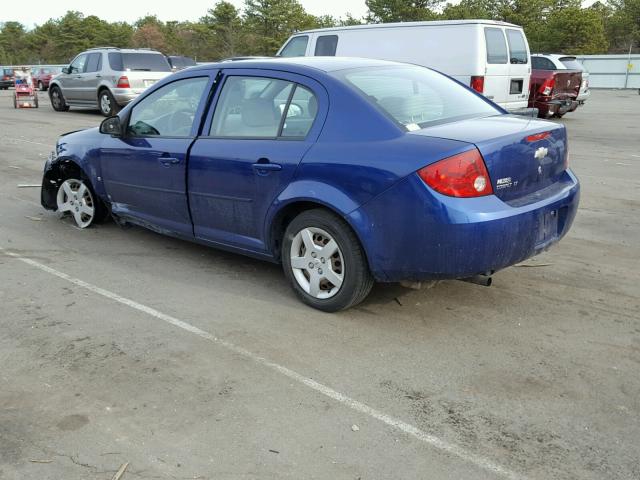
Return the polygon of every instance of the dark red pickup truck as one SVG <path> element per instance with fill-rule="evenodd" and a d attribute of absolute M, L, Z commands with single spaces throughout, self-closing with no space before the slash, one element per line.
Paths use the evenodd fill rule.
<path fill-rule="evenodd" d="M 565 113 L 574 111 L 578 106 L 577 98 L 579 93 L 582 80 L 582 71 L 557 68 L 552 55 L 532 55 L 532 70 L 530 84 L 529 107 L 534 107 L 538 109 L 539 118 L 562 117 Z"/>

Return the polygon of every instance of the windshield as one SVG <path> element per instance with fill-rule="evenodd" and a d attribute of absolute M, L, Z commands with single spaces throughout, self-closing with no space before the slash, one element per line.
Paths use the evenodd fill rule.
<path fill-rule="evenodd" d="M 389 116 L 408 130 L 414 130 L 432 125 L 451 122 L 468 118 L 496 115 L 501 113 L 498 109 L 463 86 L 441 74 L 426 68 L 415 66 L 362 68 L 339 71 L 333 74 L 350 84 L 369 101 L 381 109 Z"/>

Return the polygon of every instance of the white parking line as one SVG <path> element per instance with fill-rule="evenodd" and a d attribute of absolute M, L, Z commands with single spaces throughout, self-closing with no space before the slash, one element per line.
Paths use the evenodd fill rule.
<path fill-rule="evenodd" d="M 386 414 L 348 396 L 279 364 L 272 362 L 267 359 L 181 320 L 97 286 L 71 276 L 38 262 L 6 250 L 0 247 L 0 253 L 18 260 L 33 267 L 104 297 L 149 315 L 191 333 L 243 356 L 263 366 L 275 371 L 328 397 L 356 411 L 378 420 L 437 449 L 457 457 L 476 466 L 510 480 L 524 480 L 524 477 L 488 459 L 470 452 L 459 446 L 448 442 L 401 420 Z"/>

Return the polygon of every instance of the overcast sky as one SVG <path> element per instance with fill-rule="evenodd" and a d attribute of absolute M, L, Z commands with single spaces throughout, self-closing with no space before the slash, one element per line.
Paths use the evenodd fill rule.
<path fill-rule="evenodd" d="M 191 0 L 177 3 L 166 0 L 157 2 L 122 0 L 111 0 L 107 2 L 89 2 L 85 0 L 66 0 L 59 2 L 44 0 L 23 1 L 3 0 L 0 10 L 0 22 L 11 20 L 16 20 L 26 25 L 30 28 L 37 24 L 41 24 L 50 18 L 56 18 L 62 16 L 68 10 L 76 10 L 82 12 L 87 16 L 94 15 L 109 21 L 133 21 L 148 14 L 155 14 L 162 20 L 196 20 L 206 14 L 207 9 L 212 8 L 217 0 Z M 299 0 L 308 12 L 317 15 L 329 14 L 338 17 L 344 16 L 348 12 L 357 18 L 362 16 L 366 13 L 365 0 Z M 239 7 L 244 4 L 243 0 L 229 0 Z"/>

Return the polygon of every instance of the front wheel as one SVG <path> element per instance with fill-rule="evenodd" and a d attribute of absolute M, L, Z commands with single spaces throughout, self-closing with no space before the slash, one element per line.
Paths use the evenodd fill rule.
<path fill-rule="evenodd" d="M 108 117 L 115 115 L 118 111 L 118 107 L 116 102 L 113 96 L 109 90 L 103 90 L 99 95 L 98 100 L 100 111 L 103 116 Z"/>
<path fill-rule="evenodd" d="M 106 216 L 106 209 L 99 199 L 95 195 L 90 185 L 81 180 L 72 178 L 68 178 L 62 182 L 58 190 L 56 199 L 57 209 L 63 216 L 70 214 L 79 228 L 86 228 L 97 222 L 103 220 Z"/>
<path fill-rule="evenodd" d="M 50 88 L 50 97 L 52 106 L 55 111 L 61 112 L 68 111 L 70 107 L 66 103 L 59 87 L 54 86 Z"/>
<path fill-rule="evenodd" d="M 365 254 L 356 235 L 340 217 L 323 209 L 316 209 L 306 211 L 297 216 L 288 226 L 284 237 L 282 255 L 284 271 L 294 290 L 302 301 L 315 308 L 328 312 L 334 312 L 348 308 L 364 300 L 372 288 L 374 281 L 369 269 Z"/>

